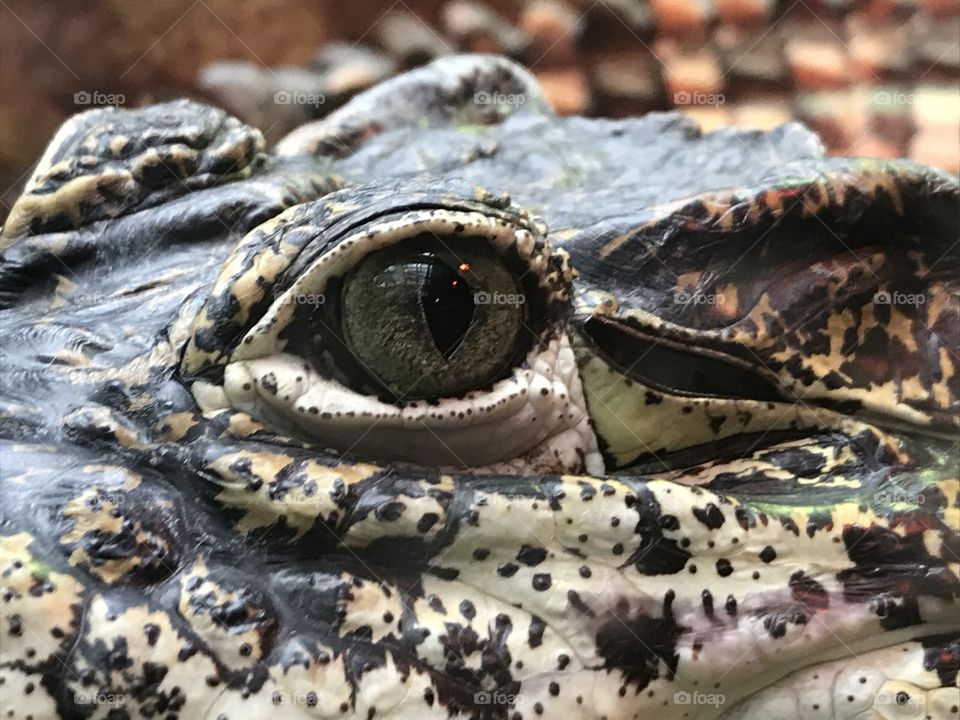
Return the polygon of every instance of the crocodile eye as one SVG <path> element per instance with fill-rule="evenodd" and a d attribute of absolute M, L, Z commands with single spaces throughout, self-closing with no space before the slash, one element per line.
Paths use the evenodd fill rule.
<path fill-rule="evenodd" d="M 249 428 L 282 441 L 292 440 L 384 461 L 399 460 L 437 467 L 513 472 L 535 467 L 539 472 L 568 472 L 601 467 L 566 327 L 573 275 L 565 252 L 551 250 L 542 225 L 502 196 L 491 196 L 468 184 L 415 182 L 406 190 L 398 183 L 350 188 L 290 209 L 247 235 L 225 264 L 211 294 L 195 319 L 179 370 L 203 410 L 210 418 L 226 410 L 254 417 L 231 422 L 231 429 Z"/>
<path fill-rule="evenodd" d="M 344 278 L 339 300 L 340 320 L 345 347 L 354 357 L 359 375 L 366 374 L 372 384 L 379 384 L 389 397 L 401 400 L 458 395 L 504 377 L 529 343 L 532 334 L 524 329 L 528 319 L 526 299 L 520 280 L 491 249 L 475 238 L 447 244 L 426 236 L 372 253 Z"/>

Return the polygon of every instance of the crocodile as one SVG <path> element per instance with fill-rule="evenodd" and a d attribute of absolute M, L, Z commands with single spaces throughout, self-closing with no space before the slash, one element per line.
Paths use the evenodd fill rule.
<path fill-rule="evenodd" d="M 434 718 L 585 719 L 956 718 L 960 656 L 960 480 L 958 476 L 960 289 L 957 178 L 910 161 L 826 157 L 817 136 L 794 122 L 766 132 L 720 129 L 706 134 L 675 112 L 618 120 L 554 116 L 527 70 L 498 56 L 452 55 L 383 82 L 268 149 L 260 131 L 211 106 L 184 99 L 133 109 L 96 109 L 71 117 L 55 135 L 4 223 L 0 280 L 3 386 L 0 410 L 0 715 L 12 718 Z"/>

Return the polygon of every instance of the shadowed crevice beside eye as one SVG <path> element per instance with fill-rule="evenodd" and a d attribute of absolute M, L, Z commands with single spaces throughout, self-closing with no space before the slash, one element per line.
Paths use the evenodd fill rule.
<path fill-rule="evenodd" d="M 785 396 L 774 384 L 763 377 L 760 370 L 749 368 L 704 349 L 683 349 L 664 339 L 644 335 L 622 323 L 601 317 L 594 317 L 585 324 L 584 330 L 610 362 L 626 376 L 675 394 L 737 398 L 765 401 L 781 401 Z"/>

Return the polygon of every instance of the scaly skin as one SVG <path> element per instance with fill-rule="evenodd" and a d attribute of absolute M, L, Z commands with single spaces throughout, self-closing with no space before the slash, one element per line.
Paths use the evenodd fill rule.
<path fill-rule="evenodd" d="M 0 290 L 3 347 L 0 703 L 9 717 L 58 718 L 429 718 L 842 718 L 953 717 L 956 694 L 959 590 L 957 180 L 909 162 L 825 159 L 813 135 L 793 124 L 767 134 L 724 131 L 703 137 L 673 114 L 615 122 L 551 117 L 526 72 L 502 59 L 464 55 L 388 81 L 264 155 L 256 132 L 192 103 L 80 115 L 63 127 L 5 225 Z M 436 243 L 477 265 L 502 262 L 524 294 L 523 326 L 500 374 L 445 397 L 409 399 L 364 364 L 344 321 L 354 269 L 379 250 Z M 416 357 L 400 322 L 380 327 L 376 311 L 351 332 L 373 334 L 390 357 Z M 475 96 L 525 96 L 523 105 L 476 106 Z M 475 323 L 508 317 L 476 300 Z M 503 343 L 493 334 L 477 346 L 496 354 Z"/>

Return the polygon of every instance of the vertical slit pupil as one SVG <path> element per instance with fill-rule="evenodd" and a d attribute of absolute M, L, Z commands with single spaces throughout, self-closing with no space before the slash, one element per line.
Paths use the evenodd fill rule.
<path fill-rule="evenodd" d="M 467 280 L 460 274 L 445 263 L 433 258 L 424 258 L 420 289 L 420 300 L 426 322 L 437 350 L 447 359 L 457 350 L 469 328 L 474 314 L 474 302 L 473 293 Z"/>

